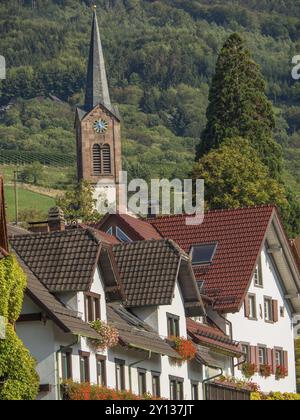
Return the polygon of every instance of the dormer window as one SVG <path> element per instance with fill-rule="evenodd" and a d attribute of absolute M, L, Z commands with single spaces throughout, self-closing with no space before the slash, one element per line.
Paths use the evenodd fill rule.
<path fill-rule="evenodd" d="M 118 227 L 119 226 L 113 227 L 112 226 L 105 232 L 112 236 L 115 236 L 120 242 L 127 243 L 132 243 L 132 241 L 123 230 Z"/>
<path fill-rule="evenodd" d="M 116 236 L 119 241 L 126 243 L 130 243 L 132 242 L 130 238 L 117 226 L 116 229 Z"/>
<path fill-rule="evenodd" d="M 86 322 L 93 322 L 101 319 L 101 296 L 97 294 L 89 292 L 85 294 L 85 316 Z"/>
<path fill-rule="evenodd" d="M 180 317 L 177 316 L 172 314 L 167 314 L 168 333 L 168 337 L 180 337 Z"/>
<path fill-rule="evenodd" d="M 206 244 L 196 245 L 192 246 L 190 254 L 192 259 L 192 265 L 210 264 L 212 261 L 214 257 L 217 247 L 217 243 L 209 243 L 211 244 Z"/>

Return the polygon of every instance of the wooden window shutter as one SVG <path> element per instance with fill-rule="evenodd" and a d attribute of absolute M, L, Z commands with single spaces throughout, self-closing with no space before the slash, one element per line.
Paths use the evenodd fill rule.
<path fill-rule="evenodd" d="M 274 348 L 272 351 L 272 360 L 273 372 L 275 375 L 277 367 L 276 356 L 276 351 Z"/>
<path fill-rule="evenodd" d="M 247 294 L 244 302 L 245 313 L 245 317 L 248 318 L 250 317 L 250 310 L 249 297 Z"/>
<path fill-rule="evenodd" d="M 272 300 L 272 304 L 273 318 L 273 322 L 278 322 L 279 318 L 278 309 L 279 311 L 278 305 L 278 301 L 276 300 Z"/>
<path fill-rule="evenodd" d="M 250 346 L 250 363 L 255 365 L 258 370 L 259 365 L 258 354 L 258 348 L 255 346 Z"/>
<path fill-rule="evenodd" d="M 273 354 L 272 350 L 268 348 L 267 351 L 267 363 L 270 367 L 271 365 L 271 373 L 273 374 L 275 373 L 274 362 L 273 358 Z"/>
<path fill-rule="evenodd" d="M 287 375 L 285 376 L 288 376 L 288 352 L 286 351 L 284 351 L 283 354 L 284 368 L 286 369 Z"/>

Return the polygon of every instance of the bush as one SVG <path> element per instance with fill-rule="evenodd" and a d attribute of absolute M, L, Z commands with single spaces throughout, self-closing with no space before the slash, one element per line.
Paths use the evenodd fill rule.
<path fill-rule="evenodd" d="M 35 362 L 21 341 L 17 336 L 14 327 L 14 325 L 20 314 L 23 300 L 23 295 L 26 284 L 26 278 L 14 257 L 9 257 L 0 260 L 0 315 L 4 317 L 6 321 L 6 338 L 0 341 L 0 400 L 34 400 L 37 394 L 39 383 L 39 379 L 35 369 Z"/>
<path fill-rule="evenodd" d="M 300 394 L 287 393 L 273 392 L 275 393 L 265 394 L 258 392 L 256 392 L 251 394 L 251 400 L 257 401 L 270 400 L 280 400 L 284 401 L 289 400 L 300 400 Z"/>

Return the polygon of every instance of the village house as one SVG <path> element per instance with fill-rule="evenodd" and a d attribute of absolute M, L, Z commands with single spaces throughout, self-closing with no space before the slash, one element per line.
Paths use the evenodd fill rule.
<path fill-rule="evenodd" d="M 217 326 L 232 339 L 242 343 L 246 363 L 236 368 L 234 373 L 237 378 L 241 378 L 253 370 L 252 380 L 258 384 L 264 392 L 275 391 L 296 392 L 293 321 L 300 312 L 300 276 L 297 264 L 276 208 L 271 205 L 244 209 L 212 211 L 205 214 L 203 225 L 189 226 L 185 224 L 186 216 L 171 216 L 142 220 L 126 215 L 107 215 L 96 227 L 127 242 L 163 238 L 173 239 L 191 258 L 194 274 L 202 294 L 207 296 L 208 300 L 206 306 L 207 313 Z"/>
<path fill-rule="evenodd" d="M 148 394 L 173 400 L 190 399 L 204 399 L 202 382 L 218 373 L 231 374 L 234 363 L 242 354 L 239 343 L 234 342 L 212 323 L 207 320 L 205 310 L 192 268 L 190 257 L 172 241 L 164 239 L 130 243 L 120 243 L 105 233 L 81 226 L 64 229 L 60 211 L 51 209 L 48 228 L 40 226 L 43 233 L 25 233 L 11 229 L 15 234 L 9 237 L 12 249 L 28 278 L 28 284 L 21 316 L 17 324 L 17 333 L 37 361 L 41 384 L 39 399 L 62 399 L 62 382 L 69 379 L 79 382 L 88 382 L 120 390 L 130 390 L 138 395 Z M 98 352 L 92 344 L 100 336 L 89 324 L 98 319 L 117 329 L 119 336 L 118 345 Z M 196 358 L 190 362 L 182 362 L 170 339 L 176 337 L 193 340 L 197 350 Z M 200 322 L 192 321 L 191 317 L 196 317 Z"/>

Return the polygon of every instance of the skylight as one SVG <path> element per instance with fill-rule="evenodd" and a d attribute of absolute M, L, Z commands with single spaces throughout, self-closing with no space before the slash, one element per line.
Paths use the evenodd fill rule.
<path fill-rule="evenodd" d="M 195 265 L 203 264 L 207 264 L 211 263 L 215 254 L 217 248 L 217 244 L 215 243 L 211 243 L 213 244 L 208 244 L 196 245 L 192 246 L 191 251 L 192 264 Z"/>

